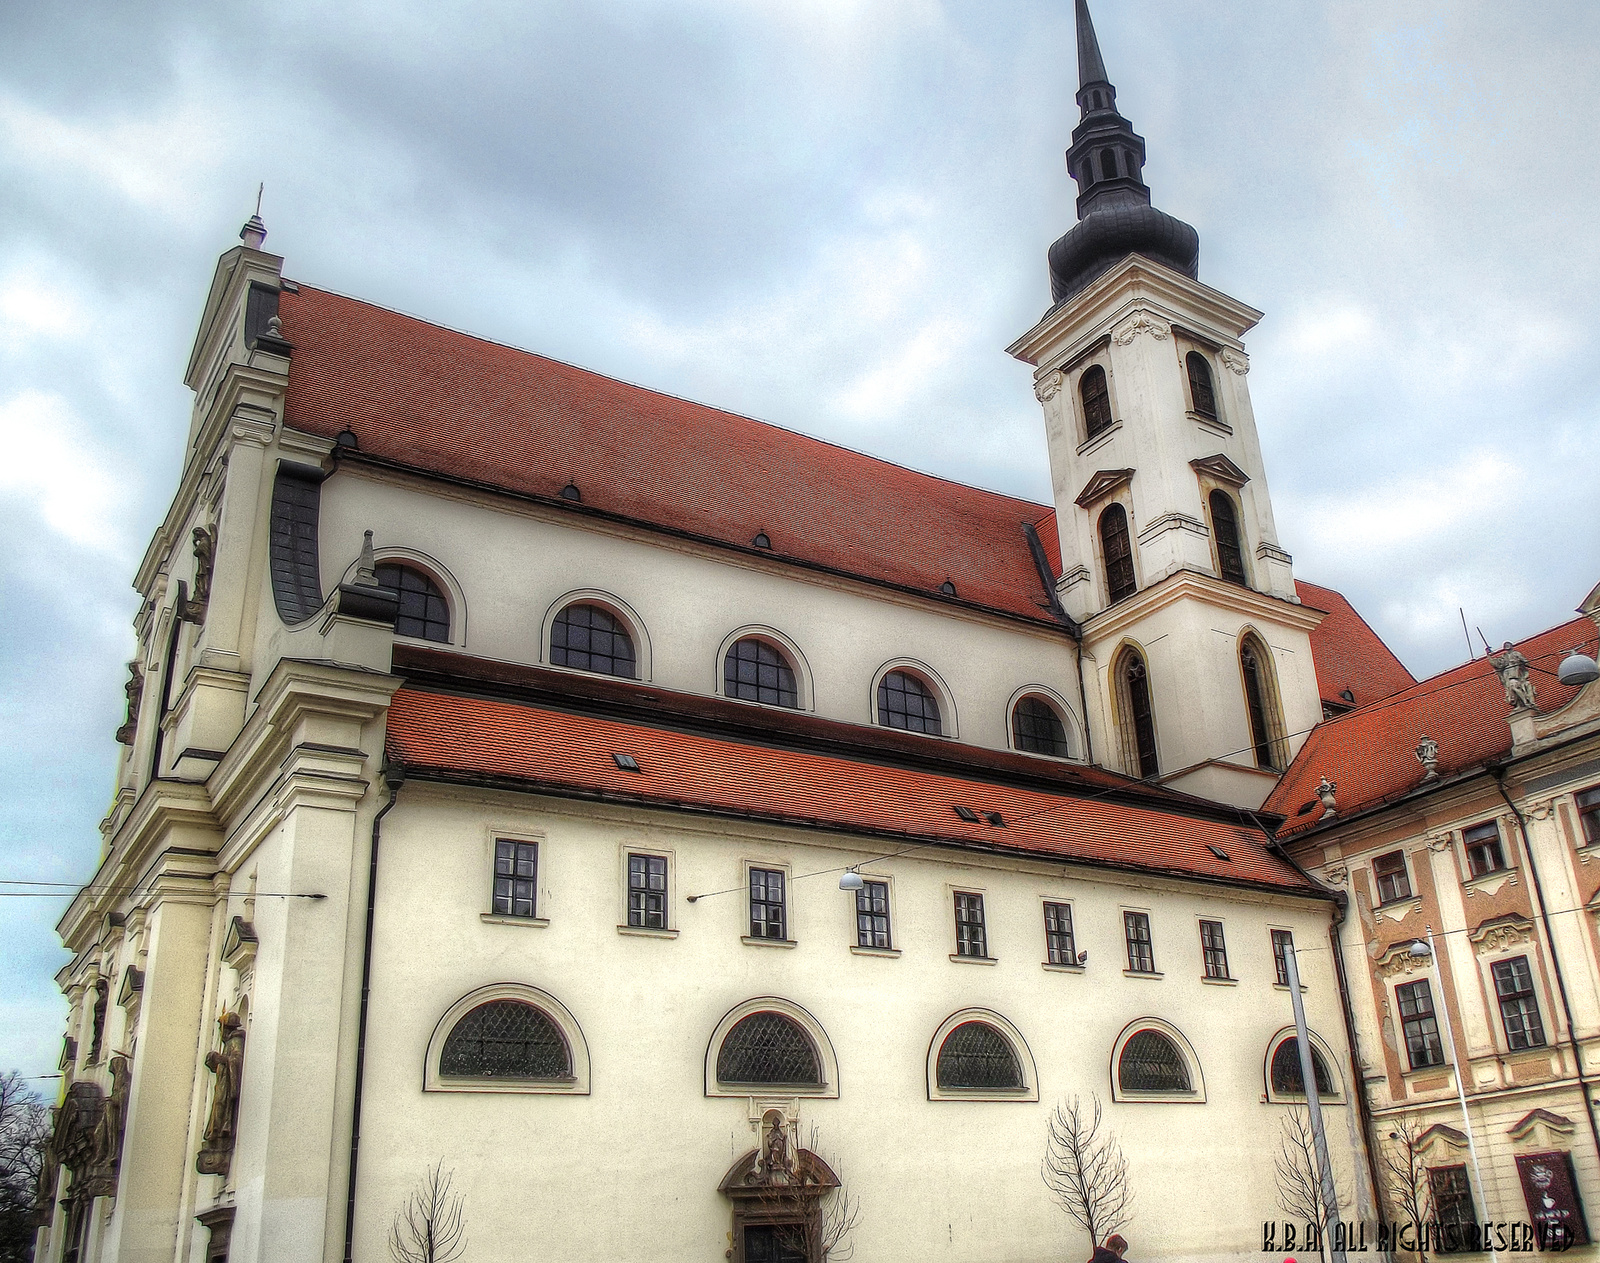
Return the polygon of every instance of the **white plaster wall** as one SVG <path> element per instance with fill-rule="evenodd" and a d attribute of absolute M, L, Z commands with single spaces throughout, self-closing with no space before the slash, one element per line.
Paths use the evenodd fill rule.
<path fill-rule="evenodd" d="M 1271 1173 L 1284 1107 L 1263 1104 L 1263 1056 L 1272 1034 L 1293 1020 L 1288 995 L 1274 984 L 1268 927 L 1292 928 L 1301 947 L 1310 1025 L 1337 1050 L 1347 1093 L 1349 1075 L 1327 939 L 1328 905 L 1174 884 L 925 852 L 864 865 L 893 880 L 895 959 L 854 954 L 853 900 L 825 870 L 883 853 L 854 840 L 481 793 L 408 784 L 383 829 L 356 1259 L 376 1263 L 389 1219 L 425 1167 L 441 1159 L 456 1172 L 476 1256 L 586 1258 L 720 1258 L 729 1244 L 730 1206 L 715 1190 L 726 1169 L 755 1143 L 747 1099 L 706 1098 L 702 1078 L 709 1034 L 727 1009 L 751 996 L 778 995 L 806 1007 L 825 1027 L 840 1061 L 839 1099 L 801 1102 L 801 1136 L 820 1128 L 820 1149 L 862 1201 L 858 1259 L 1035 1260 L 1088 1249 L 1082 1233 L 1050 1202 L 1039 1174 L 1048 1112 L 1063 1095 L 1099 1093 L 1122 1141 L 1140 1202 L 1129 1236 L 1139 1259 L 1244 1257 L 1258 1250 L 1261 1220 L 1276 1217 Z M 592 1056 L 589 1097 L 422 1092 L 424 1053 L 439 1017 L 466 992 L 511 980 L 552 992 L 578 1017 Z M 1039 1102 L 929 1102 L 924 1071 L 930 1036 L 944 1018 L 966 1005 L 993 1008 L 1021 1027 L 1039 1071 Z M 1202 1062 L 1205 1104 L 1110 1103 L 1110 1049 L 1126 1023 L 1151 1014 L 1175 1023 L 1191 1040 Z M 618 934 L 621 849 L 628 843 L 676 851 L 675 940 Z M 485 922 L 494 830 L 540 836 L 544 927 Z M 746 945 L 745 859 L 790 862 L 793 949 Z M 994 966 L 953 962 L 952 885 L 984 891 Z M 1079 946 L 1090 954 L 1083 974 L 1045 971 L 1041 898 L 1072 899 Z M 1149 908 L 1159 979 L 1124 977 L 1121 907 Z M 1196 917 L 1223 919 L 1236 987 L 1203 983 Z M 1351 1106 L 1329 1106 L 1330 1137 L 1346 1187 L 1355 1171 Z M 683 896 L 736 888 L 690 905 Z"/>

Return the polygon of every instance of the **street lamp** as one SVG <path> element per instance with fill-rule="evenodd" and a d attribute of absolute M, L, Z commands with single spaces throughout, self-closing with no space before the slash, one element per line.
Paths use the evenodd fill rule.
<path fill-rule="evenodd" d="M 864 885 L 864 881 L 861 875 L 854 868 L 844 870 L 839 879 L 839 888 L 844 891 L 860 891 Z"/>
<path fill-rule="evenodd" d="M 1562 685 L 1579 686 L 1590 683 L 1600 678 L 1600 666 L 1595 659 L 1584 655 L 1577 647 L 1558 666 L 1557 677 Z"/>

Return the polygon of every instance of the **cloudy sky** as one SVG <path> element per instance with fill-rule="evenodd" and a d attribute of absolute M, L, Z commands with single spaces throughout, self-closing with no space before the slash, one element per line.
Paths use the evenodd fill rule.
<path fill-rule="evenodd" d="M 1064 164 L 1075 84 L 1070 0 L 645 0 L 476 3 L 151 0 L 0 8 L 0 507 L 5 627 L 0 745 L 0 879 L 81 880 L 92 870 L 109 793 L 138 560 L 175 487 L 189 401 L 180 379 L 211 270 L 266 184 L 263 214 L 290 276 L 943 474 L 1043 501 L 1050 490 L 1030 372 L 1003 352 L 1048 304 L 1044 250 L 1073 220 Z M 1563 621 L 1600 576 L 1600 461 L 1599 4 L 1486 0 L 1099 0 L 1099 35 L 1123 111 L 1147 140 L 1155 202 L 1200 229 L 1202 279 L 1268 313 L 1250 339 L 1252 387 L 1281 537 L 1302 577 L 1343 589 L 1418 675 L 1465 659 L 1458 607 L 1496 643 Z M 51 930 L 64 900 L 0 900 L 0 1069 L 54 1070 L 62 1013 L 49 976 L 65 961 Z"/>

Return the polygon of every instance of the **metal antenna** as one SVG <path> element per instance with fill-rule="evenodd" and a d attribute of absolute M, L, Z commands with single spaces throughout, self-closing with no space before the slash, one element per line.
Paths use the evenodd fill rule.
<path fill-rule="evenodd" d="M 1475 658 L 1475 651 L 1473 647 L 1464 614 L 1464 607 L 1458 607 L 1458 612 L 1461 618 L 1463 627 L 1463 631 L 1467 641 L 1469 652 L 1469 662 Z"/>
<path fill-rule="evenodd" d="M 258 196 L 255 211 L 255 215 L 259 217 L 261 208 L 261 204 L 264 191 L 264 181 L 258 185 Z"/>

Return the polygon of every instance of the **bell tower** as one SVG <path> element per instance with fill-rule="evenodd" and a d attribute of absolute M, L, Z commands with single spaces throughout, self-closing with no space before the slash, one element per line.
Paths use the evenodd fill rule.
<path fill-rule="evenodd" d="M 1009 351 L 1035 368 L 1035 392 L 1044 410 L 1062 567 L 1056 586 L 1062 605 L 1082 626 L 1095 749 L 1104 764 L 1199 795 L 1243 805 L 1259 805 L 1321 711 L 1308 635 L 1323 615 L 1299 603 L 1289 554 L 1278 543 L 1247 383 L 1249 360 L 1242 340 L 1262 314 L 1198 280 L 1199 238 L 1193 227 L 1154 207 L 1144 177 L 1146 144 L 1119 111 L 1085 0 L 1076 0 L 1079 121 L 1066 154 L 1067 172 L 1077 184 L 1077 223 L 1048 249 L 1052 307 Z"/>

